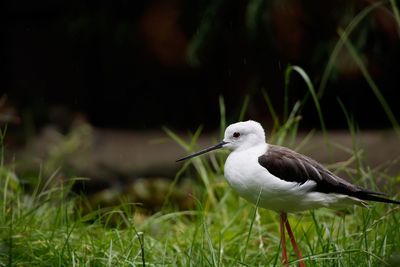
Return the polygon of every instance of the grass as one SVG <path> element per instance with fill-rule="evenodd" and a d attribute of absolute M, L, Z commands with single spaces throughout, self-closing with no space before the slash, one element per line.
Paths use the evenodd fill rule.
<path fill-rule="evenodd" d="M 112 208 L 96 208 L 87 213 L 85 197 L 70 192 L 74 179 L 51 186 L 56 173 L 47 178 L 39 176 L 38 183 L 29 185 L 23 184 L 10 165 L 6 166 L 0 160 L 0 266 L 280 266 L 280 241 L 278 215 L 273 212 L 257 208 L 239 197 L 225 182 L 223 176 L 223 163 L 227 153 L 220 153 L 197 158 L 183 164 L 170 187 L 171 193 L 178 181 L 188 175 L 199 178 L 193 189 L 194 209 L 178 211 L 168 199 L 170 194 L 166 195 L 164 208 L 156 214 L 148 215 L 135 203 L 126 203 Z M 372 204 L 370 208 L 351 207 L 346 211 L 338 212 L 326 209 L 290 215 L 290 220 L 308 266 L 398 266 L 400 254 L 400 232 L 398 228 L 400 221 L 400 208 L 392 205 Z M 364 165 L 357 141 L 357 130 L 345 107 L 340 101 L 354 141 L 353 149 L 347 148 L 351 159 L 356 162 L 356 170 L 349 169 L 345 164 L 337 168 L 364 178 L 357 182 L 374 190 L 375 184 L 371 178 L 379 174 Z M 291 143 L 298 129 L 300 104 L 296 103 L 285 122 L 275 118 L 278 124 L 271 138 L 276 143 Z M 193 151 L 203 128 L 199 127 L 188 141 L 165 128 L 166 133 L 187 151 Z M 391 177 L 383 191 L 391 193 L 400 177 Z M 296 256 L 289 245 L 290 264 L 296 265 Z M 246 97 L 240 116 L 244 117 L 248 101 Z M 221 116 L 225 116 L 224 102 L 220 98 Z M 223 118 L 220 127 L 225 127 L 226 122 Z M 0 138 L 4 139 L 5 133 L 1 132 Z M 308 135 L 303 142 L 311 140 Z"/>
<path fill-rule="evenodd" d="M 198 188 L 196 209 L 187 211 L 177 211 L 169 208 L 147 217 L 140 213 L 136 205 L 127 203 L 117 207 L 94 211 L 88 214 L 83 214 L 80 209 L 82 197 L 68 195 L 69 186 L 61 187 L 39 191 L 37 195 L 26 194 L 13 173 L 3 167 L 2 172 L 2 192 L 0 224 L 0 266 L 214 266 L 280 266 L 279 247 L 278 216 L 272 212 L 259 209 L 239 198 L 226 184 L 219 175 L 209 183 L 216 197 L 215 204 L 200 184 Z M 400 234 L 398 227 L 400 220 L 399 207 L 378 204 L 374 204 L 368 209 L 353 207 L 348 214 L 337 215 L 334 211 L 323 209 L 319 211 L 289 216 L 299 243 L 309 266 L 390 266 L 390 261 L 400 254 Z M 292 264 L 295 258 L 291 250 Z M 200 164 L 207 164 L 201 158 Z"/>

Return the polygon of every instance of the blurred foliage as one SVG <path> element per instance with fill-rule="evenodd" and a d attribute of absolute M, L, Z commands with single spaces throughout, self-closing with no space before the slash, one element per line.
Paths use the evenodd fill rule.
<path fill-rule="evenodd" d="M 310 76 L 315 88 L 325 87 L 322 105 L 326 109 L 339 111 L 340 107 L 333 99 L 340 98 L 358 114 L 360 123 L 372 127 L 389 126 L 388 122 L 379 118 L 385 116 L 385 111 L 377 111 L 372 118 L 365 116 L 363 110 L 377 103 L 375 94 L 368 90 L 362 102 L 354 100 L 354 96 L 364 93 L 369 85 L 352 54 L 346 47 L 336 48 L 340 40 L 340 31 L 355 23 L 348 37 L 362 63 L 392 107 L 397 106 L 392 96 L 396 96 L 398 71 L 396 58 L 400 58 L 399 14 L 397 1 L 392 0 L 384 1 L 366 0 L 336 1 L 254 0 L 238 1 L 216 0 L 155 0 L 147 1 L 82 2 L 75 1 L 7 3 L 7 49 L 9 72 L 6 88 L 19 107 L 30 107 L 35 113 L 35 121 L 49 121 L 47 108 L 52 105 L 65 105 L 86 115 L 95 126 L 139 129 L 158 128 L 161 123 L 176 127 L 195 127 L 180 113 L 185 109 L 192 119 L 216 128 L 218 123 L 215 118 L 218 111 L 216 103 L 219 95 L 226 96 L 228 114 L 237 112 L 243 96 L 248 94 L 252 118 L 260 116 L 263 106 L 260 89 L 265 88 L 273 102 L 282 102 L 283 88 L 282 72 L 288 64 L 301 66 Z M 308 89 L 294 81 L 290 89 L 290 104 L 302 98 Z M 309 129 L 320 120 L 311 106 L 301 112 L 308 117 Z M 328 113 L 325 121 L 335 127 L 347 127 Z M 190 104 L 186 100 L 191 96 L 196 93 Z M 212 103 L 207 109 L 202 109 L 205 103 Z M 396 109 L 395 115 L 399 115 L 400 109 Z"/>
<path fill-rule="evenodd" d="M 361 21 L 350 38 L 357 49 L 369 56 L 382 56 L 390 58 L 392 56 L 386 49 L 399 50 L 396 46 L 399 42 L 399 29 L 393 12 L 388 5 L 388 1 L 348 1 L 314 2 L 287 0 L 281 1 L 277 0 L 271 1 L 260 0 L 238 1 L 197 1 L 197 8 L 191 8 L 197 11 L 193 17 L 197 19 L 197 26 L 190 43 L 188 51 L 188 60 L 193 65 L 198 65 L 207 61 L 220 59 L 225 54 L 235 57 L 241 56 L 239 52 L 243 49 L 245 53 L 254 54 L 252 59 L 261 64 L 269 59 L 268 54 L 274 51 L 281 52 L 280 56 L 283 60 L 294 61 L 307 59 L 317 72 L 321 71 L 321 64 L 323 65 L 331 52 L 333 45 L 340 39 L 336 29 L 346 27 L 363 8 L 376 4 L 372 14 Z M 216 50 L 224 47 L 229 49 Z M 188 7 L 194 3 L 187 3 Z"/>

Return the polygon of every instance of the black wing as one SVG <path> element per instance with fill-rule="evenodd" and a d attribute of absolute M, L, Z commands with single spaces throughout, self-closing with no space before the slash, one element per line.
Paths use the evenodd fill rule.
<path fill-rule="evenodd" d="M 273 175 L 283 180 L 290 182 L 295 182 L 302 184 L 309 180 L 315 181 L 316 185 L 312 190 L 316 192 L 329 193 L 337 193 L 347 195 L 361 199 L 375 201 L 400 204 L 399 201 L 392 200 L 381 197 L 378 195 L 385 195 L 385 194 L 364 189 L 352 184 L 337 176 L 313 159 L 284 147 L 273 145 L 269 145 L 267 152 L 259 157 L 258 160 L 259 164 L 266 168 Z"/>

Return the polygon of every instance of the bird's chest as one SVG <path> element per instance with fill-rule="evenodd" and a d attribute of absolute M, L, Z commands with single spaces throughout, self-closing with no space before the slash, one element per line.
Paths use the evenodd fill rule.
<path fill-rule="evenodd" d="M 228 182 L 232 188 L 236 190 L 239 194 L 246 198 L 254 195 L 256 188 L 260 188 L 262 181 L 258 177 L 266 170 L 260 166 L 258 162 L 258 158 L 257 154 L 243 153 L 231 153 L 227 160 L 225 164 L 225 176 Z"/>

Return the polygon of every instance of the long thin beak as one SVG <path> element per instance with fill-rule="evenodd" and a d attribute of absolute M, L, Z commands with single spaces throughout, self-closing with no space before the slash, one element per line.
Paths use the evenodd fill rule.
<path fill-rule="evenodd" d="M 215 145 L 204 149 L 192 154 L 185 157 L 181 158 L 175 161 L 178 162 L 189 159 L 214 150 L 222 148 L 224 145 L 228 143 L 228 142 L 223 141 Z"/>

